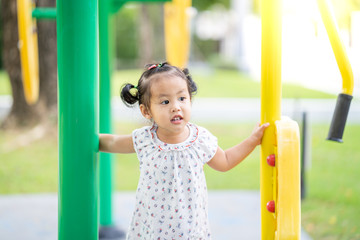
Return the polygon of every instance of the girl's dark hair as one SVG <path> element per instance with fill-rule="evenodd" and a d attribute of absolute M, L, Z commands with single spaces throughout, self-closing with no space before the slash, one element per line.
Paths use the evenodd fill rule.
<path fill-rule="evenodd" d="M 148 64 L 145 66 L 145 70 L 138 81 L 137 87 L 129 83 L 123 85 L 120 96 L 123 102 L 129 107 L 133 107 L 138 101 L 139 104 L 144 104 L 146 108 L 150 108 L 150 102 L 151 94 L 150 89 L 152 80 L 157 78 L 158 75 L 163 74 L 167 74 L 171 76 L 177 76 L 182 78 L 186 81 L 188 88 L 189 93 L 191 97 L 196 94 L 197 90 L 197 84 L 193 81 L 188 69 L 186 68 L 182 69 L 182 70 L 165 62 L 164 63 L 154 64 Z"/>

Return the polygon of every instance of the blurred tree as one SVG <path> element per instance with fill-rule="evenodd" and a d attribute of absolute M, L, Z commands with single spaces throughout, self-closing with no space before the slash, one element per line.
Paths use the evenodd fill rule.
<path fill-rule="evenodd" d="M 134 7 L 126 7 L 126 4 L 115 17 L 115 49 L 116 53 L 115 55 L 117 64 L 115 69 L 122 69 L 135 68 L 138 54 L 138 31 L 136 31 L 136 20 L 139 14 L 138 12 L 138 8 Z"/>
<path fill-rule="evenodd" d="M 206 0 L 208 1 L 200 0 L 193 0 L 192 3 L 195 8 L 199 11 L 207 10 L 210 7 L 215 4 L 221 4 L 226 7 L 229 8 L 230 4 L 230 0 Z"/>
<path fill-rule="evenodd" d="M 148 4 L 127 3 L 116 16 L 116 31 L 116 39 L 115 43 L 116 47 L 116 51 L 117 69 L 120 69 L 132 67 L 143 67 L 145 63 L 165 60 L 164 33 L 163 4 L 159 3 Z M 198 58 L 201 60 L 205 60 L 215 52 L 218 47 L 218 41 L 206 41 L 200 40 L 195 36 L 193 40 L 196 47 L 192 49 L 195 53 L 192 57 Z M 229 9 L 230 4 L 230 0 L 211 0 L 207 1 L 197 0 L 193 0 L 193 6 L 199 11 L 208 10 L 215 4 L 220 4 Z"/>
<path fill-rule="evenodd" d="M 124 6 L 116 16 L 116 22 L 115 27 L 116 35 L 116 39 L 115 43 L 116 47 L 116 51 L 117 69 L 136 67 L 143 67 L 146 63 L 165 60 L 163 12 L 163 4 L 155 3 L 151 4 L 129 4 Z"/>
<path fill-rule="evenodd" d="M 139 44 L 140 56 L 139 54 L 140 60 L 140 64 L 143 65 L 153 61 L 154 56 L 153 49 L 154 35 L 153 28 L 154 30 L 154 25 L 152 21 L 150 21 L 150 15 L 149 6 L 145 4 L 141 4 L 140 11 L 139 22 L 140 40 Z"/>
<path fill-rule="evenodd" d="M 12 91 L 13 103 L 10 112 L 1 125 L 2 128 L 9 128 L 28 127 L 32 126 L 53 120 L 52 123 L 56 123 L 57 115 L 57 68 L 56 25 L 55 21 L 50 21 L 44 20 L 38 21 L 38 25 L 37 29 L 38 33 L 39 49 L 39 63 L 40 85 L 39 100 L 34 106 L 30 106 L 25 102 L 21 73 L 20 57 L 18 47 L 18 37 L 17 14 L 16 1 L 12 0 L 1 0 L 1 9 L 3 36 L 2 46 L 3 52 L 2 56 L 4 67 L 9 76 Z M 39 0 L 36 2 L 38 7 L 55 7 L 56 0 Z"/>

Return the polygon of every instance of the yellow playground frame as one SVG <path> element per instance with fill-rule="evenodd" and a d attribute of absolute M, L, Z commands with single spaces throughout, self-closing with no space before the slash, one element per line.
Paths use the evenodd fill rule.
<path fill-rule="evenodd" d="M 32 10 L 34 5 L 31 1 L 23 0 L 18 0 L 17 3 L 19 40 L 20 58 L 21 60 L 22 76 L 24 91 L 25 98 L 28 104 L 33 104 L 37 101 L 39 93 L 39 72 L 38 49 L 38 45 L 36 25 L 36 20 L 32 16 Z"/>
<path fill-rule="evenodd" d="M 265 133 L 261 147 L 260 181 L 261 201 L 261 239 L 266 240 L 291 240 L 300 239 L 301 214 L 300 193 L 300 156 L 299 129 L 297 123 L 285 117 L 281 117 L 281 50 L 282 0 L 261 0 L 262 33 L 261 82 L 261 123 L 269 122 L 271 125 Z M 318 5 L 343 81 L 343 92 L 339 95 L 328 139 L 342 142 L 342 136 L 353 92 L 353 75 L 350 63 L 343 44 L 339 36 L 334 15 L 331 11 L 328 0 L 318 0 Z"/>
<path fill-rule="evenodd" d="M 168 62 L 174 65 L 182 68 L 186 66 L 189 58 L 190 40 L 190 18 L 188 9 L 192 6 L 192 0 L 172 0 L 172 2 L 165 3 L 164 8 L 164 15 L 165 41 L 166 57 Z"/>

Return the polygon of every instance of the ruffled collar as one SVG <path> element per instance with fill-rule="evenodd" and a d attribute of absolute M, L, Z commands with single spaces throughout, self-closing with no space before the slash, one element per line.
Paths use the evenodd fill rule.
<path fill-rule="evenodd" d="M 198 127 L 194 124 L 190 123 L 186 124 L 190 131 L 189 137 L 183 142 L 176 144 L 169 144 L 164 142 L 159 139 L 156 133 L 158 128 L 157 124 L 154 123 L 150 129 L 150 133 L 152 138 L 152 142 L 158 147 L 159 151 L 180 151 L 190 147 L 195 143 L 198 137 L 199 132 Z"/>

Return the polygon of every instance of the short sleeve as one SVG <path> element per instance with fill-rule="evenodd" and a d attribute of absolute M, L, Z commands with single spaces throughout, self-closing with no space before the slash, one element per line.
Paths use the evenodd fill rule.
<path fill-rule="evenodd" d="M 217 138 L 213 135 L 206 129 L 202 127 L 197 127 L 199 128 L 198 145 L 197 147 L 201 152 L 203 164 L 207 163 L 208 162 L 213 158 L 217 151 L 218 147 L 218 142 Z"/>
<path fill-rule="evenodd" d="M 149 153 L 155 149 L 155 147 L 151 140 L 151 135 L 149 131 L 149 127 L 142 127 L 144 128 L 137 129 L 132 132 L 132 137 L 134 148 L 136 152 L 139 159 L 139 160 L 143 158 L 143 156 L 147 156 Z"/>

